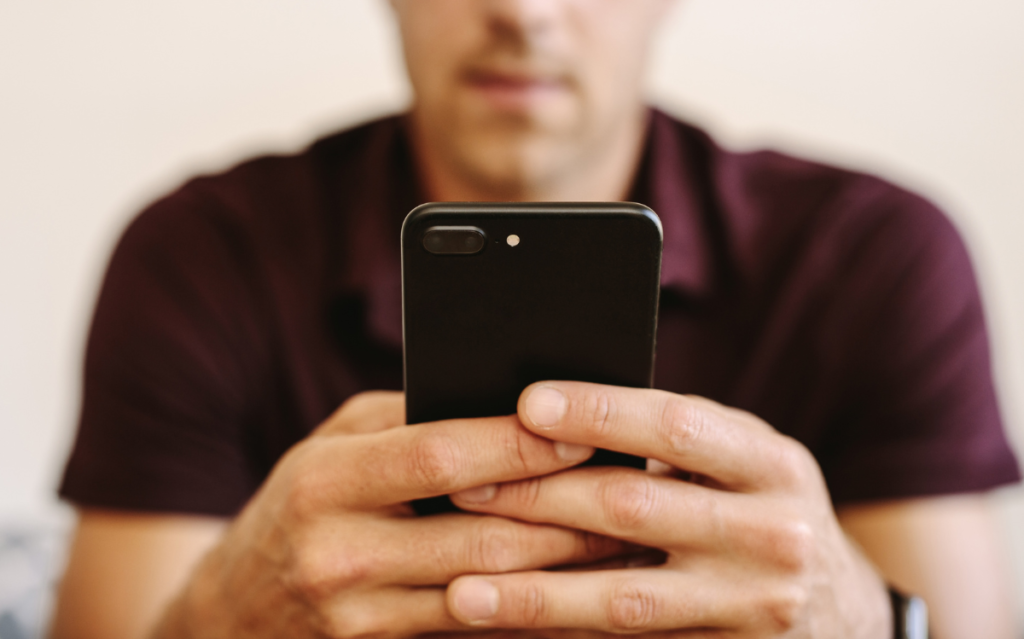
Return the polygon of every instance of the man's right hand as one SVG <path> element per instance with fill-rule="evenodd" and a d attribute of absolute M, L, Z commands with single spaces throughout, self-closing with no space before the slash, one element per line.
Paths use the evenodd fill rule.
<path fill-rule="evenodd" d="M 465 573 L 497 573 L 595 561 L 624 552 L 621 542 L 572 530 L 462 513 L 418 518 L 406 503 L 412 500 L 552 473 L 582 462 L 593 454 L 593 448 L 552 443 L 525 430 L 515 416 L 441 422 L 409 428 L 396 428 L 404 423 L 404 403 L 400 393 L 369 393 L 352 398 L 307 439 L 295 446 L 277 464 L 267 481 L 202 562 L 159 626 L 157 637 L 354 637 L 368 635 L 398 636 L 467 629 L 446 611 L 445 585 Z"/>

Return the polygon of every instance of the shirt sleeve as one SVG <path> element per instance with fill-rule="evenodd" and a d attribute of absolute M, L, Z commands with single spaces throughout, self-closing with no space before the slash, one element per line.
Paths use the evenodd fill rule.
<path fill-rule="evenodd" d="M 83 399 L 78 432 L 60 488 L 61 496 L 81 506 L 142 511 L 229 515 L 239 510 L 263 477 L 255 462 L 248 426 L 253 409 L 252 390 L 261 371 L 267 368 L 251 252 L 245 235 L 213 197 L 204 197 L 199 189 L 186 187 L 143 212 L 125 231 L 111 259 L 93 317 L 85 358 Z"/>
<path fill-rule="evenodd" d="M 968 253 L 958 232 L 942 213 L 920 198 L 897 190 L 874 212 L 881 221 L 868 229 L 850 252 L 832 327 L 848 335 L 846 398 L 820 458 L 833 499 L 837 503 L 980 491 L 1020 480 L 1020 472 L 1002 425 L 991 368 L 989 343 L 981 300 Z"/>

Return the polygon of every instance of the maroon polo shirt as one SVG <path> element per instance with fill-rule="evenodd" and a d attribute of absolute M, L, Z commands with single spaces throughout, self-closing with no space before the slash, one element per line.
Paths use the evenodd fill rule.
<path fill-rule="evenodd" d="M 700 395 L 752 412 L 807 446 L 819 460 L 835 503 L 983 490 L 1019 479 L 1018 468 L 1003 431 L 993 387 L 982 308 L 968 255 L 954 227 L 931 203 L 881 180 L 769 152 L 735 153 L 722 149 L 701 131 L 654 111 L 631 199 L 654 208 L 664 224 L 664 251 L 655 384 L 664 390 Z M 402 388 L 399 229 L 405 214 L 423 201 L 402 119 L 393 116 L 325 138 L 298 155 L 257 158 L 219 175 L 196 178 L 145 210 L 126 230 L 110 262 L 89 335 L 79 433 L 59 491 L 78 505 L 130 510 L 232 515 L 254 492 L 281 456 L 355 392 Z"/>

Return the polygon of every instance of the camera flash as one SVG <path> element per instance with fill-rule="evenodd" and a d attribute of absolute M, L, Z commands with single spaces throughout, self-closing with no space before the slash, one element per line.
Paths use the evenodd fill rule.
<path fill-rule="evenodd" d="M 519 245 L 520 241 L 520 237 L 516 234 L 512 234 L 507 237 L 507 244 L 511 247 L 515 247 Z"/>

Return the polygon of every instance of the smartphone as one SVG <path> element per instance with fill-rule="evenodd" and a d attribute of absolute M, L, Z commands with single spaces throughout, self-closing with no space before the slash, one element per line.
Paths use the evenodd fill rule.
<path fill-rule="evenodd" d="M 447 419 L 515 414 L 520 393 L 529 384 L 543 380 L 573 380 L 633 387 L 651 387 L 653 378 L 662 245 L 661 221 L 649 207 L 630 203 L 432 203 L 417 207 L 406 217 L 402 230 L 402 271 L 406 423 L 411 425 Z M 646 460 L 613 451 L 598 450 L 587 465 L 621 465 L 643 468 Z M 456 510 L 449 499 L 444 496 L 414 502 L 413 508 L 422 515 Z"/>

